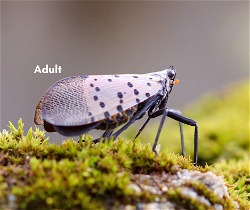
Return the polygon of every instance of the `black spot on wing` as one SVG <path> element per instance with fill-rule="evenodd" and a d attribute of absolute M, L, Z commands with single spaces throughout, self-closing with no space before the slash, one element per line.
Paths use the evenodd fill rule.
<path fill-rule="evenodd" d="M 123 111 L 123 109 L 121 105 L 118 105 L 117 108 L 118 111 L 121 112 Z"/>
<path fill-rule="evenodd" d="M 99 89 L 101 88 L 97 87 L 95 89 L 97 92 L 101 90 Z"/>
<path fill-rule="evenodd" d="M 120 92 L 117 93 L 118 98 L 123 98 L 123 94 Z"/>
<path fill-rule="evenodd" d="M 95 95 L 93 98 L 96 102 L 98 100 L 98 96 Z"/>
<path fill-rule="evenodd" d="M 100 107 L 104 108 L 105 107 L 105 103 L 104 102 L 100 102 Z"/>
<path fill-rule="evenodd" d="M 134 94 L 137 95 L 139 94 L 139 91 L 136 89 L 134 89 Z"/>
<path fill-rule="evenodd" d="M 129 82 L 126 84 L 130 87 L 133 87 L 133 84 L 130 82 Z"/>
<path fill-rule="evenodd" d="M 110 115 L 109 112 L 105 111 L 107 112 L 104 112 L 105 119 L 106 117 L 107 119 Z"/>

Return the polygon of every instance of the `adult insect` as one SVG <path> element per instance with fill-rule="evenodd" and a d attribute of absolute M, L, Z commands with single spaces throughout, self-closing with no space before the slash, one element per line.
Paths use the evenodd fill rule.
<path fill-rule="evenodd" d="M 145 74 L 130 74 L 108 75 L 90 75 L 74 76 L 62 79 L 51 86 L 43 96 L 39 102 L 36 108 L 34 120 L 35 124 L 44 126 L 45 130 L 49 132 L 57 132 L 65 136 L 79 136 L 93 129 L 105 130 L 101 138 L 94 140 L 94 142 L 98 142 L 102 138 L 106 139 L 112 137 L 116 139 L 118 135 L 129 127 L 133 123 L 148 113 L 148 117 L 136 136 L 137 137 L 146 126 L 150 119 L 162 116 L 161 120 L 152 150 L 157 154 L 156 147 L 166 117 L 169 117 L 179 122 L 181 136 L 182 154 L 185 155 L 183 134 L 182 129 L 182 123 L 195 127 L 194 134 L 194 164 L 197 164 L 198 156 L 198 126 L 196 122 L 189 118 L 182 116 L 180 112 L 166 107 L 169 95 L 174 85 L 178 83 L 176 76 L 176 72 L 173 66 L 169 68 L 161 71 Z M 114 129 L 122 125 L 120 129 L 113 134 Z"/>

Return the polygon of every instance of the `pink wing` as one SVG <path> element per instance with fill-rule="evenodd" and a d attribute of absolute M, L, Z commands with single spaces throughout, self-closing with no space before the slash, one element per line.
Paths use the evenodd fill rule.
<path fill-rule="evenodd" d="M 119 75 L 88 75 L 74 77 L 70 77 L 63 79 L 52 85 L 45 94 L 42 103 L 42 117 L 51 124 L 59 126 L 74 126 L 83 125 L 99 121 L 113 115 L 123 111 L 140 103 L 148 99 L 158 93 L 163 87 L 161 75 L 139 74 L 121 74 Z"/>

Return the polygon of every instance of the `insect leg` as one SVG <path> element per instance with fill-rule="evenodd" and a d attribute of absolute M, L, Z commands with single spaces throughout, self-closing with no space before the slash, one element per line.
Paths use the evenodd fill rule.
<path fill-rule="evenodd" d="M 112 134 L 114 129 L 108 129 L 110 130 L 106 130 L 102 136 L 104 138 L 110 138 L 110 137 Z"/>
<path fill-rule="evenodd" d="M 179 127 L 180 131 L 181 141 L 182 155 L 185 156 L 185 149 L 184 140 L 183 129 L 182 124 L 183 123 L 179 122 Z M 135 140 L 141 133 L 144 129 L 148 123 L 150 119 L 154 117 L 151 117 L 151 113 L 143 125 L 138 132 L 134 139 Z M 178 110 L 172 110 L 175 112 L 181 115 L 181 112 Z M 154 152 L 156 152 L 155 149 Z M 156 145 L 155 146 L 156 148 Z"/>
<path fill-rule="evenodd" d="M 179 121 L 179 127 L 180 133 L 181 141 L 182 155 L 185 156 L 185 151 L 184 138 L 183 131 L 182 122 Z M 179 110 L 171 109 L 169 109 L 167 110 L 175 113 L 179 115 L 183 115 L 182 114 Z"/>
<path fill-rule="evenodd" d="M 158 141 L 164 123 L 167 115 L 167 111 L 165 111 L 165 109 L 163 110 L 163 113 L 161 112 L 162 110 L 160 110 L 154 113 L 155 115 L 151 115 L 151 118 L 154 118 L 158 116 L 162 115 L 162 117 L 152 149 L 156 155 L 158 154 L 156 150 L 156 146 L 157 146 Z M 157 113 L 156 115 L 155 113 Z M 159 115 L 157 115 L 159 113 Z"/>
<path fill-rule="evenodd" d="M 184 138 L 183 131 L 182 123 L 180 122 L 179 121 L 179 126 L 181 138 L 181 142 L 182 152 L 182 156 L 185 156 L 186 155 L 185 150 Z"/>
<path fill-rule="evenodd" d="M 181 123 L 183 123 L 195 127 L 194 136 L 194 164 L 197 165 L 198 159 L 198 126 L 197 122 L 189 118 L 185 117 L 173 110 L 169 109 L 165 109 L 157 111 L 151 115 L 151 118 L 153 118 L 163 115 L 159 128 L 157 134 L 153 148 L 154 152 L 162 127 L 166 117 L 167 116 Z M 179 128 L 182 129 L 182 128 L 183 127 Z"/>
<path fill-rule="evenodd" d="M 109 139 L 112 134 L 114 129 L 110 129 L 108 130 L 107 130 L 103 133 L 102 137 L 98 138 L 94 140 L 93 139 L 93 143 L 98 143 L 102 138 L 107 139 Z"/>
<path fill-rule="evenodd" d="M 150 119 L 150 117 L 148 117 L 146 121 L 143 125 L 139 130 L 134 139 L 135 140 L 140 134 L 144 129 L 148 123 Z"/>
<path fill-rule="evenodd" d="M 166 100 L 162 101 L 160 101 L 162 102 L 157 104 L 157 102 L 153 107 L 152 105 L 148 111 L 148 116 L 149 116 L 146 121 L 139 130 L 137 134 L 134 139 L 135 140 L 140 134 L 144 129 L 148 123 L 150 119 L 150 115 L 154 112 L 152 111 L 155 110 L 160 106 L 158 105 L 161 105 L 163 101 L 164 105 Z M 165 105 L 164 106 L 165 108 Z"/>
<path fill-rule="evenodd" d="M 120 134 L 120 133 L 127 129 L 128 127 L 138 119 L 153 105 L 154 105 L 154 104 L 161 96 L 162 95 L 157 95 L 155 96 L 149 101 L 145 104 L 143 108 L 142 107 L 140 111 L 139 111 L 131 118 L 127 124 L 126 124 L 120 129 L 115 133 L 111 136 L 114 137 L 114 141 Z"/>
<path fill-rule="evenodd" d="M 197 165 L 198 159 L 198 126 L 197 122 L 189 118 L 183 116 L 174 112 L 171 110 L 169 110 L 167 114 L 167 116 L 173 119 L 188 125 L 193 126 L 195 127 L 194 134 L 194 164 Z"/>

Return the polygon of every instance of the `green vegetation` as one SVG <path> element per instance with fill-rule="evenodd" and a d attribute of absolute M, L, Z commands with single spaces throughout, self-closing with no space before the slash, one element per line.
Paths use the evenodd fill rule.
<path fill-rule="evenodd" d="M 92 136 L 84 135 L 78 143 L 70 139 L 65 140 L 61 145 L 49 143 L 49 139 L 44 137 L 44 131 L 30 128 L 27 134 L 23 134 L 24 126 L 20 118 L 17 128 L 10 122 L 8 131 L 4 130 L 0 135 L 0 209 L 118 209 L 122 206 L 130 205 L 135 206 L 139 203 L 158 203 L 171 202 L 175 205 L 189 209 L 212 209 L 212 205 L 220 205 L 225 209 L 235 209 L 238 205 L 240 209 L 250 209 L 250 203 L 249 144 L 248 109 L 247 104 L 246 85 L 234 89 L 231 93 L 220 96 L 211 96 L 194 106 L 193 111 L 189 116 L 199 121 L 200 137 L 199 158 L 204 167 L 194 167 L 190 158 L 185 158 L 166 149 L 162 140 L 161 150 L 157 157 L 152 151 L 150 144 L 141 143 L 138 139 L 134 142 L 130 140 L 122 140 L 121 138 L 114 142 L 110 140 L 103 143 L 92 144 Z M 215 174 L 223 177 L 229 192 L 229 196 L 219 196 L 209 185 L 218 183 L 214 180 Z M 193 145 L 192 140 L 193 129 L 185 129 L 186 147 L 188 154 L 192 154 Z M 186 189 L 191 189 L 206 199 L 208 203 L 183 193 Z M 180 181 L 182 175 L 194 177 L 179 185 L 173 184 Z M 169 139 L 178 137 L 163 134 L 161 140 L 165 137 Z M 202 183 L 194 179 L 199 176 L 206 181 Z M 165 185 L 163 177 L 167 177 L 170 181 Z M 214 163 L 209 166 L 203 162 Z M 179 138 L 177 142 L 180 148 Z M 167 141 L 171 143 L 177 140 Z"/>
<path fill-rule="evenodd" d="M 29 129 L 27 135 L 23 135 L 23 125 L 22 120 L 19 120 L 17 129 L 10 123 L 10 132 L 4 131 L 0 134 L 0 203 L 2 207 L 17 207 L 23 209 L 32 209 L 36 208 L 45 209 L 52 209 L 56 208 L 69 209 L 102 209 L 108 206 L 116 206 L 130 204 L 153 202 L 157 197 L 157 195 L 147 190 L 137 191 L 131 186 L 135 183 L 131 177 L 136 174 L 157 174 L 160 178 L 162 173 L 166 173 L 172 175 L 176 174 L 184 169 L 191 171 L 202 171 L 200 172 L 212 171 L 218 174 L 221 173 L 226 175 L 232 169 L 231 175 L 227 177 L 232 185 L 230 192 L 233 198 L 221 199 L 204 185 L 196 182 L 190 181 L 185 184 L 198 192 L 203 194 L 211 203 L 220 204 L 228 209 L 234 209 L 234 200 L 238 202 L 242 209 L 247 209 L 249 202 L 249 182 L 247 185 L 247 162 L 242 162 L 237 169 L 242 173 L 237 173 L 233 167 L 224 169 L 225 162 L 215 166 L 218 170 L 207 166 L 204 168 L 193 166 L 191 160 L 167 151 L 160 152 L 159 156 L 155 156 L 149 144 L 142 144 L 138 142 L 119 140 L 115 142 L 110 141 L 93 145 L 90 136 L 83 136 L 84 142 L 76 143 L 71 139 L 67 140 L 60 145 L 48 143 L 48 139 L 44 139 L 44 135 L 42 131 Z M 180 186 L 176 188 L 170 188 L 164 195 L 169 200 L 191 209 L 207 209 L 208 206 L 182 194 Z"/>
<path fill-rule="evenodd" d="M 247 206 L 247 203 L 249 206 L 250 200 L 250 163 L 249 156 L 245 154 L 244 158 L 239 160 L 233 159 L 227 160 L 229 161 L 223 160 L 216 163 L 215 162 L 214 168 L 221 174 L 222 174 L 227 182 L 229 190 L 231 197 L 235 199 L 236 200 L 241 199 L 240 202 L 245 205 Z"/>

